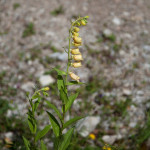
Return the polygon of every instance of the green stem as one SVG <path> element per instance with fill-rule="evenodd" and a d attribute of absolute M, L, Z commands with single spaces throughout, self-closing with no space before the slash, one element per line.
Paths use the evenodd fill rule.
<path fill-rule="evenodd" d="M 67 80 L 69 72 L 70 62 L 70 55 L 71 41 L 71 36 L 72 26 L 71 24 L 71 28 L 69 30 L 69 43 L 68 52 L 68 56 L 67 69 L 66 73 L 67 71 L 67 73 L 65 81 L 66 87 L 67 89 Z"/>

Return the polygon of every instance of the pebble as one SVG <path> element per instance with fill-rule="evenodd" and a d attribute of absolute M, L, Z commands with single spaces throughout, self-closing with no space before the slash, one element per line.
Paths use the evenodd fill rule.
<path fill-rule="evenodd" d="M 84 118 L 80 120 L 77 124 L 77 130 L 80 135 L 84 137 L 88 136 L 96 127 L 100 121 L 101 120 L 99 116 L 91 116 Z"/>
<path fill-rule="evenodd" d="M 27 91 L 31 91 L 35 86 L 35 84 L 34 83 L 29 81 L 29 82 L 24 83 L 21 87 L 22 90 Z"/>
<path fill-rule="evenodd" d="M 68 56 L 66 52 L 63 53 L 57 52 L 52 54 L 51 53 L 50 58 L 52 58 L 57 59 L 61 61 L 66 61 L 68 58 Z"/>
<path fill-rule="evenodd" d="M 125 96 L 129 96 L 133 93 L 128 89 L 123 89 L 123 93 Z"/>
<path fill-rule="evenodd" d="M 47 85 L 51 84 L 55 82 L 55 79 L 49 75 L 42 75 L 39 79 L 40 84 L 44 87 L 45 86 L 49 86 Z"/>
<path fill-rule="evenodd" d="M 117 135 L 110 135 L 112 136 L 108 135 L 104 135 L 102 138 L 103 141 L 109 144 L 113 144 L 116 140 L 117 139 Z"/>
<path fill-rule="evenodd" d="M 121 25 L 122 22 L 121 21 L 118 17 L 114 17 L 112 21 L 114 24 L 118 26 Z"/>

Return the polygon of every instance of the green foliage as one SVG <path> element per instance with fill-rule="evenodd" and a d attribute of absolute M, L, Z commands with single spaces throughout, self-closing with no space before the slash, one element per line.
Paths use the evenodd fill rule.
<path fill-rule="evenodd" d="M 30 150 L 30 144 L 28 140 L 24 137 L 23 136 L 24 143 L 26 147 L 26 150 Z"/>
<path fill-rule="evenodd" d="M 41 141 L 41 150 L 47 150 L 46 146 L 43 141 L 42 139 Z"/>
<path fill-rule="evenodd" d="M 31 36 L 35 34 L 35 28 L 33 23 L 32 22 L 28 24 L 27 25 L 24 31 L 23 32 L 22 37 L 25 38 L 29 36 Z"/>
<path fill-rule="evenodd" d="M 49 112 L 47 112 L 49 116 L 50 121 L 52 126 L 53 131 L 56 137 L 59 137 L 60 133 L 60 127 L 59 123 L 55 117 Z"/>
<path fill-rule="evenodd" d="M 48 134 L 46 133 L 50 130 L 51 126 L 52 125 L 49 125 L 45 126 L 45 128 L 37 133 L 36 137 L 35 138 L 35 142 L 36 142 L 44 136 L 46 135 L 44 134 Z"/>
<path fill-rule="evenodd" d="M 56 16 L 57 16 L 64 13 L 64 9 L 62 5 L 59 6 L 59 7 L 50 12 L 51 15 Z"/>
<path fill-rule="evenodd" d="M 14 3 L 13 6 L 14 11 L 15 10 L 20 7 L 20 4 L 18 3 Z"/>

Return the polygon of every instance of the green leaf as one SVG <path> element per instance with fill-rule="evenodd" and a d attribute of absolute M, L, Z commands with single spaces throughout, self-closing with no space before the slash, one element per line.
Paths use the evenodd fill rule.
<path fill-rule="evenodd" d="M 60 133 L 60 126 L 58 122 L 54 116 L 49 112 L 47 110 L 47 112 L 49 116 L 50 121 L 53 129 L 53 131 L 56 137 L 58 137 Z"/>
<path fill-rule="evenodd" d="M 58 75 L 57 78 L 57 84 L 58 90 L 62 90 L 61 89 L 62 86 L 64 89 L 65 85 L 64 87 L 64 81 L 62 76 L 60 75 Z"/>
<path fill-rule="evenodd" d="M 41 141 L 41 150 L 47 150 L 47 148 L 42 139 Z"/>
<path fill-rule="evenodd" d="M 70 81 L 69 83 L 68 81 L 66 85 L 73 85 L 78 84 L 79 85 L 84 84 L 86 83 L 74 81 Z"/>
<path fill-rule="evenodd" d="M 68 98 L 67 94 L 64 89 L 65 88 L 61 87 L 60 92 L 60 99 L 64 102 L 62 103 L 67 104 L 68 100 Z"/>
<path fill-rule="evenodd" d="M 23 136 L 23 140 L 26 148 L 26 150 L 30 150 L 30 144 L 28 140 Z"/>
<path fill-rule="evenodd" d="M 77 94 L 72 95 L 69 97 L 69 101 L 67 101 L 67 103 L 65 107 L 65 112 L 67 112 L 70 108 L 72 105 L 74 101 L 77 97 L 79 93 L 75 93 Z"/>
<path fill-rule="evenodd" d="M 33 108 L 32 108 L 34 112 L 36 111 L 39 104 L 41 100 L 41 97 L 38 97 L 38 100 L 35 101 L 33 105 Z"/>
<path fill-rule="evenodd" d="M 52 108 L 57 114 L 61 121 L 62 117 L 60 112 L 56 107 L 56 106 L 52 104 L 48 101 L 46 101 L 46 102 L 50 108 Z"/>
<path fill-rule="evenodd" d="M 67 73 L 63 71 L 56 68 L 52 68 L 56 71 L 58 71 L 56 72 L 60 75 L 67 75 Z"/>
<path fill-rule="evenodd" d="M 70 128 L 72 129 L 69 129 L 67 133 L 63 135 L 60 142 L 59 141 L 59 145 L 58 150 L 66 150 L 70 143 L 71 139 L 74 129 L 75 128 Z"/>
<path fill-rule="evenodd" d="M 36 124 L 35 120 L 28 118 L 28 123 L 31 133 L 35 134 L 36 132 L 37 127 Z"/>
<path fill-rule="evenodd" d="M 81 116 L 76 116 L 78 117 L 73 117 L 75 118 L 71 119 L 64 124 L 63 129 L 67 128 L 68 126 L 83 118 L 85 117 Z"/>
<path fill-rule="evenodd" d="M 45 128 L 37 133 L 36 137 L 35 138 L 35 142 L 36 142 L 40 139 L 46 134 L 48 134 L 46 133 L 50 130 L 51 126 L 52 125 L 48 125 L 46 126 L 45 127 Z"/>

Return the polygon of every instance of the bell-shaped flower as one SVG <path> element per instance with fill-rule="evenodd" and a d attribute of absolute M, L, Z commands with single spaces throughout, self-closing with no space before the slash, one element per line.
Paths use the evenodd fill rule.
<path fill-rule="evenodd" d="M 76 43 L 72 42 L 73 46 L 77 47 L 82 45 L 82 43 Z"/>
<path fill-rule="evenodd" d="M 71 66 L 75 68 L 81 67 L 82 66 L 81 62 L 73 62 L 75 63 L 71 63 Z"/>
<path fill-rule="evenodd" d="M 81 42 L 82 44 L 82 38 L 75 36 L 73 37 L 74 43 L 80 44 Z"/>
<path fill-rule="evenodd" d="M 87 23 L 83 20 L 81 20 L 80 24 L 81 22 L 81 25 L 85 26 L 86 24 Z"/>
<path fill-rule="evenodd" d="M 82 61 L 83 59 L 81 54 L 79 55 L 72 55 L 72 58 L 76 61 Z"/>
<path fill-rule="evenodd" d="M 71 54 L 76 55 L 81 54 L 78 48 L 74 49 L 71 49 Z"/>
<path fill-rule="evenodd" d="M 72 32 L 73 37 L 74 36 L 78 36 L 77 37 L 79 36 L 79 33 L 75 32 Z"/>
<path fill-rule="evenodd" d="M 77 81 L 78 83 L 80 78 L 80 77 L 73 73 L 74 72 L 69 72 L 69 74 L 72 79 Z"/>

